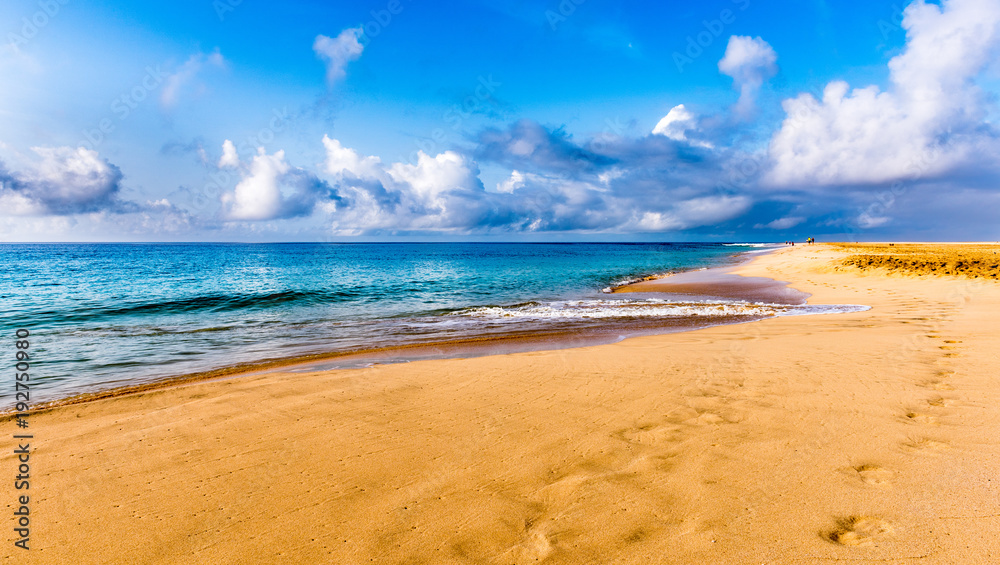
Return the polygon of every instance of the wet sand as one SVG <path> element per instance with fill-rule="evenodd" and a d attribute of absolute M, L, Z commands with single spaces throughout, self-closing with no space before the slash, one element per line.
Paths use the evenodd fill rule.
<path fill-rule="evenodd" d="M 32 417 L 32 551 L 24 552 L 8 541 L 2 554 L 11 563 L 808 563 L 832 561 L 895 563 L 988 563 L 1000 561 L 998 486 L 1000 467 L 1000 285 L 994 281 L 935 275 L 906 276 L 843 265 L 850 252 L 821 245 L 783 249 L 739 267 L 734 274 L 788 281 L 814 304 L 868 304 L 873 310 L 846 314 L 786 317 L 574 349 L 387 365 L 353 370 L 260 374 L 62 406 Z M 0 469 L 15 469 L 12 449 L 4 449 Z M 10 479 L 2 490 L 9 507 L 17 494 Z"/>
<path fill-rule="evenodd" d="M 789 287 L 787 282 L 764 277 L 742 276 L 735 273 L 741 267 L 737 266 L 727 266 L 679 273 L 650 279 L 614 288 L 612 293 L 665 293 L 670 295 L 696 298 L 715 297 L 728 299 L 781 304 L 805 304 L 809 294 Z"/>

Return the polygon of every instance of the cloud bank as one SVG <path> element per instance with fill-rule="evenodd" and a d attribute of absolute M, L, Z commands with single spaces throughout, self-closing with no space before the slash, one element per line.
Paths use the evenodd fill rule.
<path fill-rule="evenodd" d="M 199 195 L 217 208 L 186 211 L 163 198 L 140 204 L 122 198 L 123 171 L 90 149 L 65 147 L 35 147 L 31 161 L 12 172 L 0 163 L 0 209 L 5 216 L 52 216 L 65 223 L 82 214 L 115 214 L 134 229 L 182 230 L 203 227 L 224 230 L 293 230 L 306 223 L 335 236 L 381 236 L 438 234 L 701 234 L 771 239 L 788 230 L 841 234 L 900 226 L 934 229 L 935 209 L 991 226 L 988 207 L 996 203 L 1000 137 L 995 125 L 996 97 L 977 82 L 1000 61 L 1000 0 L 945 0 L 939 5 L 916 0 L 904 11 L 905 46 L 886 66 L 887 86 L 853 87 L 841 79 L 782 101 L 783 117 L 777 129 L 755 120 L 767 103 L 777 110 L 777 103 L 763 87 L 777 71 L 778 53 L 761 37 L 731 36 L 718 68 L 739 93 L 736 104 L 713 110 L 690 100 L 662 101 L 670 110 L 645 132 L 574 136 L 564 125 L 522 119 L 469 131 L 463 141 L 440 150 L 417 152 L 410 162 L 392 162 L 354 150 L 349 141 L 326 135 L 314 144 L 323 161 L 311 167 L 294 166 L 295 156 L 273 147 L 241 160 L 234 142 L 226 139 L 216 160 L 196 146 L 206 173 L 235 179 L 235 184 Z M 362 56 L 361 28 L 349 28 L 334 38 L 318 35 L 312 48 L 325 65 L 330 86 L 344 78 L 348 64 Z M 160 100 L 166 108 L 176 104 L 206 65 L 222 65 L 221 57 L 195 56 L 169 78 Z M 181 187 L 169 195 L 193 192 Z"/>
<path fill-rule="evenodd" d="M 326 136 L 323 141 L 327 153 L 326 172 L 334 176 L 332 183 L 353 204 L 332 216 L 336 233 L 356 234 L 421 231 L 445 231 L 466 233 L 531 232 L 657 232 L 682 230 L 731 219 L 749 208 L 750 198 L 720 190 L 719 164 L 695 146 L 657 134 L 634 140 L 602 141 L 598 152 L 593 140 L 577 142 L 560 128 L 551 128 L 523 119 L 504 129 L 488 129 L 480 134 L 474 160 L 450 150 L 433 156 L 420 152 L 415 163 L 383 163 L 379 157 L 363 155 Z M 511 168 L 510 176 L 488 191 L 479 179 L 479 161 Z"/>

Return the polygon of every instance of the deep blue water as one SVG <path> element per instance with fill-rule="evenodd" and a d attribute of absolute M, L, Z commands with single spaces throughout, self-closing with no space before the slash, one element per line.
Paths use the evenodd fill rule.
<path fill-rule="evenodd" d="M 0 260 L 4 273 L 1 285 L 0 350 L 13 359 L 15 330 L 22 327 L 30 330 L 34 398 L 53 399 L 81 392 L 269 358 L 526 331 L 597 332 L 639 320 L 648 326 L 684 318 L 719 315 L 666 302 L 631 299 L 603 293 L 602 289 L 638 276 L 720 265 L 753 248 L 710 244 L 0 244 Z M 11 387 L 0 387 L 9 402 Z"/>

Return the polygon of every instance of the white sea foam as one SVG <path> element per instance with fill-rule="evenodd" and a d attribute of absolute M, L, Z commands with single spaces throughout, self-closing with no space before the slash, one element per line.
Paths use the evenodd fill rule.
<path fill-rule="evenodd" d="M 781 247 L 783 244 L 772 243 L 730 243 L 726 244 L 723 244 L 723 246 L 727 246 L 750 247 L 758 248 Z"/>
<path fill-rule="evenodd" d="M 850 305 L 788 305 L 739 301 L 681 302 L 658 299 L 640 300 L 594 300 L 560 301 L 509 306 L 491 306 L 471 308 L 455 312 L 451 315 L 499 320 L 504 319 L 588 319 L 611 318 L 710 318 L 741 316 L 764 317 L 855 312 L 867 310 L 868 306 Z"/>
<path fill-rule="evenodd" d="M 670 274 L 665 274 L 663 275 L 659 275 L 655 277 L 651 277 L 631 278 L 623 279 L 614 283 L 610 286 L 601 289 L 601 292 L 605 294 L 610 294 L 614 293 L 614 290 L 621 287 L 658 278 L 664 278 Z"/>

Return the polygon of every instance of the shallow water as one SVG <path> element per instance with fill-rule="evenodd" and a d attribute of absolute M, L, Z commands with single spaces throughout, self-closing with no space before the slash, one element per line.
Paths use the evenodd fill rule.
<path fill-rule="evenodd" d="M 689 327 L 807 312 L 788 305 L 746 304 L 734 299 L 675 300 L 603 293 L 602 289 L 642 276 L 729 264 L 751 247 L 704 244 L 72 244 L 19 245 L 0 245 L 0 260 L 7 275 L 0 286 L 4 307 L 0 320 L 0 335 L 7 336 L 11 353 L 15 329 L 26 328 L 31 332 L 33 399 L 54 399 L 79 393 L 270 358 L 448 340 L 542 332 L 619 337 L 635 331 Z"/>

